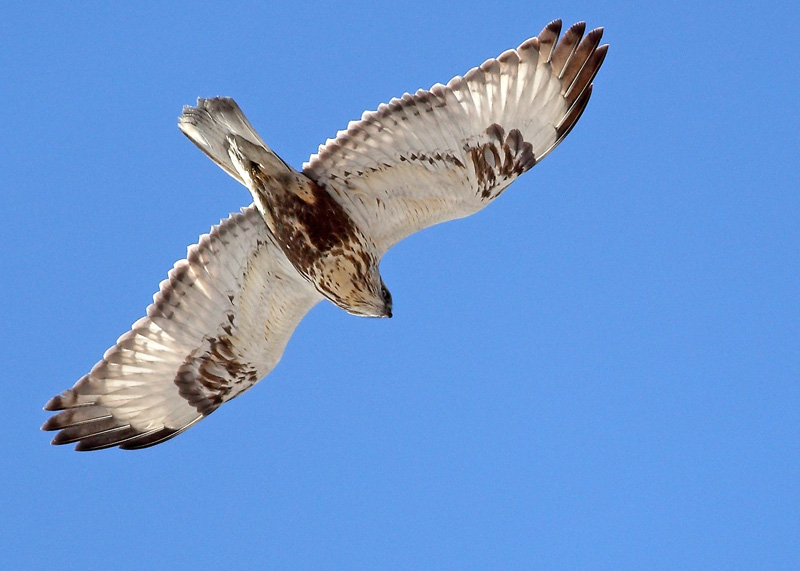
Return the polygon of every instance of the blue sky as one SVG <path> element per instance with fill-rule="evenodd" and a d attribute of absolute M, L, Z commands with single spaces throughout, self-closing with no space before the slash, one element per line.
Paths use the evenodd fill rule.
<path fill-rule="evenodd" d="M 0 268 L 5 306 L 2 339 L 6 398 L 2 423 L 6 446 L 0 462 L 0 567 L 11 569 L 163 568 L 396 569 L 796 569 L 800 558 L 800 238 L 798 70 L 800 10 L 793 2 L 500 2 L 478 5 L 408 1 L 387 6 L 374 3 L 304 5 L 243 2 L 232 8 L 200 3 L 100 4 L 75 10 L 48 3 L 4 7 L 0 27 L 2 213 Z M 175 440 L 141 452 L 78 453 L 48 444 L 51 435 L 40 432 L 46 399 L 71 386 L 142 313 L 172 263 L 211 225 L 249 202 L 249 195 L 188 142 L 175 126 L 178 113 L 198 96 L 233 95 L 272 148 L 296 167 L 347 122 L 392 97 L 447 80 L 537 33 L 554 17 L 605 27 L 610 49 L 588 109 L 567 141 L 483 213 L 414 235 L 393 249 L 380 267 L 396 303 L 393 320 L 363 320 L 321 303 L 301 324 L 270 378 Z"/>

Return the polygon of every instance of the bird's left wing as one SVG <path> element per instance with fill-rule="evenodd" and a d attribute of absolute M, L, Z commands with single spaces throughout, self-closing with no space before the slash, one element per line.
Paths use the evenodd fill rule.
<path fill-rule="evenodd" d="M 226 219 L 188 249 L 187 258 L 177 262 L 147 310 L 147 316 L 137 321 L 74 387 L 51 399 L 44 408 L 58 412 L 44 424 L 43 430 L 60 430 L 53 440 L 54 444 L 76 443 L 77 450 L 91 450 L 116 446 L 127 449 L 149 447 L 175 436 L 255 384 L 277 364 L 290 337 L 301 318 L 323 297 L 293 268 L 273 238 L 259 212 L 252 205 Z"/>
<path fill-rule="evenodd" d="M 558 42 L 562 22 L 554 21 L 537 37 L 528 40 L 515 50 L 510 50 L 444 85 L 439 84 L 381 105 L 375 112 L 368 112 L 327 143 L 304 166 L 304 174 L 328 190 L 373 241 L 381 255 L 401 239 L 428 226 L 472 214 L 492 201 L 516 178 L 553 150 L 574 126 L 589 100 L 593 79 L 603 60 L 608 46 L 599 46 L 603 30 L 599 28 L 583 36 L 586 27 L 582 22 L 571 27 Z"/>

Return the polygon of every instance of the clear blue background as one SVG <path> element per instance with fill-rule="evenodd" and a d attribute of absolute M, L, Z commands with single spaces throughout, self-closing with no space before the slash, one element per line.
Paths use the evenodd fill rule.
<path fill-rule="evenodd" d="M 214 569 L 219 568 L 338 569 L 797 569 L 800 565 L 800 221 L 798 153 L 800 149 L 800 7 L 786 2 L 422 2 L 322 4 L 243 2 L 233 6 L 192 2 L 3 5 L 0 21 L 0 126 L 3 409 L 0 502 L 0 567 L 7 569 Z M 393 320 L 360 320 L 322 303 L 301 323 L 279 366 L 267 381 L 171 442 L 143 452 L 80 453 L 49 445 L 41 405 L 82 376 L 142 312 L 172 263 L 211 225 L 249 202 L 249 195 L 188 142 L 175 127 L 181 107 L 199 96 L 234 95 L 268 143 L 295 167 L 360 113 L 407 91 L 445 81 L 523 41 L 556 17 L 605 27 L 610 50 L 585 116 L 560 148 L 483 213 L 415 235 L 391 251 L 381 266 L 397 308 Z"/>

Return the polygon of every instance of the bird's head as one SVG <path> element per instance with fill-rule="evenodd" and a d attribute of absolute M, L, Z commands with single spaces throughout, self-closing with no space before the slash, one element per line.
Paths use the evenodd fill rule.
<path fill-rule="evenodd" d="M 347 300 L 340 303 L 332 299 L 332 301 L 351 314 L 364 317 L 384 317 L 388 318 L 392 317 L 392 296 L 380 277 L 378 282 L 375 287 L 355 288 L 351 293 Z"/>

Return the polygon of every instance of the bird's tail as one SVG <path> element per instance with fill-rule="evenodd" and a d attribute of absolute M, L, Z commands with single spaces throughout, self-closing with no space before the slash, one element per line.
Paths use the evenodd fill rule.
<path fill-rule="evenodd" d="M 241 183 L 246 184 L 240 172 L 241 165 L 235 158 L 240 152 L 231 152 L 242 147 L 253 149 L 266 150 L 268 154 L 277 158 L 256 132 L 234 100 L 230 98 L 219 97 L 211 99 L 199 99 L 196 107 L 185 106 L 179 120 L 179 129 L 209 157 L 229 174 Z"/>

